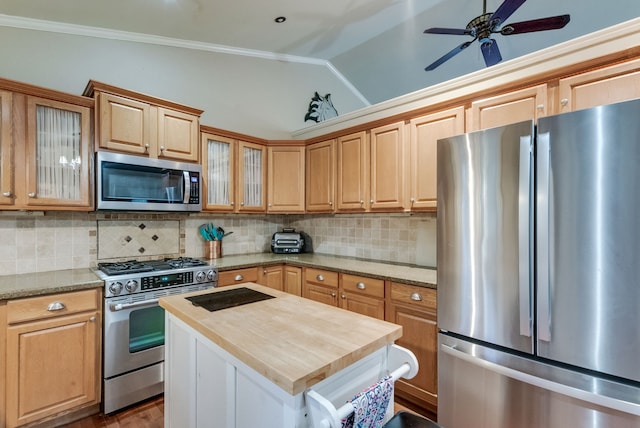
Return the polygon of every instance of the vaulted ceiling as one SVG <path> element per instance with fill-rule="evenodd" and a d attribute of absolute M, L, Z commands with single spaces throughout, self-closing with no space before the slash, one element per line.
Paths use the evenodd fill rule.
<path fill-rule="evenodd" d="M 483 13 L 483 0 L 325 0 L 313 2 L 308 0 L 107 0 L 0 0 L 0 16 L 13 25 L 20 26 L 20 19 L 72 24 L 59 27 L 62 33 L 76 26 L 99 28 L 103 37 L 133 33 L 153 36 L 154 43 L 179 42 L 192 48 L 211 48 L 241 55 L 257 55 L 327 65 L 352 86 L 366 102 L 373 104 L 403 95 L 485 67 L 479 43 L 475 43 L 434 70 L 424 71 L 426 66 L 465 41 L 473 39 L 469 36 L 423 34 L 424 29 L 432 27 L 464 28 L 474 18 Z M 517 9 L 506 23 L 566 14 L 571 14 L 571 20 L 564 29 L 507 36 L 495 34 L 504 62 L 512 59 L 640 16 L 640 0 L 529 0 Z M 503 0 L 485 0 L 487 12 L 494 12 Z M 281 23 L 274 22 L 279 16 L 287 19 Z"/>

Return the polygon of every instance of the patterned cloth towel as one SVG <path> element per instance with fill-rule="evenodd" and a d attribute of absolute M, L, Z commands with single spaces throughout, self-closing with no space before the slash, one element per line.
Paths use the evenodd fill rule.
<path fill-rule="evenodd" d="M 393 394 L 394 383 L 389 375 L 378 382 L 354 397 L 351 402 L 355 409 L 353 413 L 341 420 L 343 428 L 381 428 L 389 402 Z"/>

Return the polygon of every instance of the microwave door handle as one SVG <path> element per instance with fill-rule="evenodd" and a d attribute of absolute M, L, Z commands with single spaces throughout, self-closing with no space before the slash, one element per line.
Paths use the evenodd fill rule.
<path fill-rule="evenodd" d="M 183 203 L 188 205 L 189 201 L 191 192 L 191 186 L 190 175 L 189 171 L 183 171 L 184 186 L 183 199 Z"/>

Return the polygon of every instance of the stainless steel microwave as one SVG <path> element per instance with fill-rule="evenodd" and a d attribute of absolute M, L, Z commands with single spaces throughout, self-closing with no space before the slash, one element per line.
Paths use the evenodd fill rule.
<path fill-rule="evenodd" d="M 153 211 L 168 211 L 197 212 L 202 210 L 201 183 L 202 170 L 200 165 L 160 159 L 155 159 L 117 153 L 98 151 L 96 158 L 96 209 L 101 210 Z"/>

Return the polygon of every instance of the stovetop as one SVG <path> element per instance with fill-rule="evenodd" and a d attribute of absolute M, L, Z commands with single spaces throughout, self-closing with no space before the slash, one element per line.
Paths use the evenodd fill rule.
<path fill-rule="evenodd" d="M 110 263 L 99 263 L 98 268 L 95 272 L 99 277 L 105 281 L 105 298 L 122 297 L 134 295 L 144 298 L 146 294 L 164 290 L 194 287 L 201 289 L 217 286 L 218 269 L 204 261 L 191 258 L 168 258 L 163 260 L 139 261 L 134 260 Z"/>
<path fill-rule="evenodd" d="M 167 258 L 163 260 L 140 261 L 132 260 L 120 262 L 104 263 L 99 263 L 98 267 L 105 275 L 112 276 L 148 272 L 168 271 L 187 268 L 206 266 L 209 264 L 201 260 L 181 257 L 182 258 Z"/>

